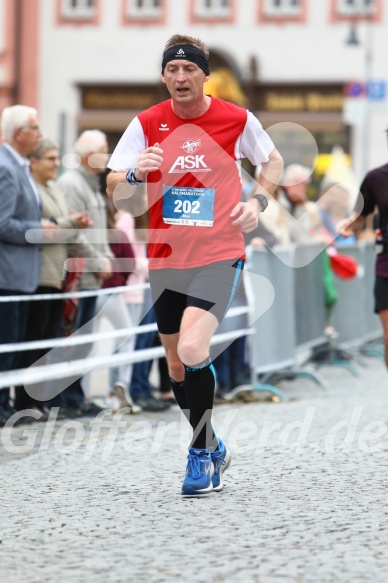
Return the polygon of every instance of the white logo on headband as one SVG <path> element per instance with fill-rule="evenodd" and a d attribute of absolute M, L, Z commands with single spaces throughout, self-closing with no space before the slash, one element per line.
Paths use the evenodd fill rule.
<path fill-rule="evenodd" d="M 181 48 L 177 51 L 176 56 L 179 57 L 184 57 L 186 56 L 184 50 Z"/>

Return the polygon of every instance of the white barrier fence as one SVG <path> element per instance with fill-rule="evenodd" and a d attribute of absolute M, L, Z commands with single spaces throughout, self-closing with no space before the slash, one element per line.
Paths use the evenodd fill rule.
<path fill-rule="evenodd" d="M 275 249 L 273 253 L 260 249 L 252 249 L 250 253 L 251 272 L 263 274 L 273 283 L 276 292 L 274 303 L 266 313 L 254 322 L 255 334 L 252 340 L 256 343 L 251 349 L 251 364 L 256 376 L 264 382 L 275 379 L 287 378 L 290 372 L 296 376 L 307 376 L 307 369 L 299 364 L 299 355 L 329 341 L 324 334 L 325 323 L 334 326 L 336 333 L 335 348 L 344 349 L 350 346 L 361 348 L 364 343 L 382 338 L 382 328 L 378 316 L 373 313 L 373 291 L 375 254 L 373 244 L 362 242 L 354 245 L 345 245 L 337 249 L 342 253 L 355 258 L 358 264 L 358 275 L 351 280 L 343 280 L 335 276 L 335 284 L 339 294 L 330 322 L 326 322 L 326 311 L 324 291 L 324 273 L 322 256 L 319 245 L 291 246 Z M 328 358 L 323 364 L 338 364 L 338 360 Z M 256 294 L 255 311 L 257 308 L 260 294 Z M 311 373 L 310 380 L 316 380 Z"/>
<path fill-rule="evenodd" d="M 130 354 L 113 354 L 109 356 L 88 357 L 80 359 L 29 367 L 0 373 L 0 389 L 14 386 L 29 385 L 48 381 L 80 376 L 92 370 L 104 369 L 119 366 L 123 364 L 133 364 L 162 357 L 165 353 L 163 347 L 155 347 L 146 349 L 134 351 Z M 0 353 L 21 352 L 27 350 L 74 347 L 99 342 L 97 341 L 125 338 L 158 330 L 156 323 L 102 332 L 96 332 L 87 334 L 73 335 L 68 337 L 0 345 Z M 118 288 L 107 288 L 99 290 L 75 292 L 64 294 L 42 294 L 19 296 L 6 296 L 4 301 L 29 301 L 58 299 L 67 297 L 76 298 L 115 294 L 136 289 L 149 289 L 149 284 L 134 286 L 125 286 Z M 241 330 L 234 330 L 228 333 L 216 334 L 213 338 L 211 344 L 213 346 L 232 341 L 242 335 L 249 335 L 253 331 Z M 249 312 L 248 306 L 230 308 L 226 318 L 232 318 Z"/>
<path fill-rule="evenodd" d="M 250 336 L 250 363 L 253 373 L 252 384 L 254 388 L 256 377 L 291 370 L 305 376 L 309 374 L 297 369 L 297 355 L 300 350 L 313 347 L 324 340 L 323 330 L 325 311 L 323 292 L 322 256 L 312 248 L 314 260 L 303 262 L 303 256 L 309 253 L 308 247 L 291 247 L 274 249 L 274 253 L 265 249 L 249 249 L 246 274 L 248 304 L 243 306 L 232 306 L 226 318 L 235 318 L 236 329 L 221 327 L 212 340 L 212 346 L 227 344 L 241 336 Z M 336 280 L 340 295 L 334 314 L 334 322 L 339 335 L 338 345 L 351 343 L 356 345 L 382 336 L 379 320 L 372 312 L 373 271 L 371 264 L 374 254 L 372 244 L 358 244 L 345 247 L 340 251 L 356 258 L 359 264 L 359 276 L 351 282 Z M 82 359 L 42 365 L 0 373 L 0 388 L 23 385 L 80 376 L 92 370 L 104 369 L 158 358 L 164 355 L 162 346 L 142 350 L 100 357 L 91 356 Z M 125 338 L 156 330 L 156 323 L 147 325 L 87 334 L 73 335 L 69 337 L 0 345 L 0 353 L 75 346 L 94 343 L 98 341 Z M 150 287 L 146 285 L 67 293 L 0 297 L 0 302 L 48 300 L 121 293 L 130 290 Z M 261 291 L 250 284 L 258 285 L 257 275 L 270 281 L 274 288 L 275 298 L 272 306 L 264 312 L 260 311 Z M 247 329 L 237 316 L 242 316 L 252 324 Z"/>

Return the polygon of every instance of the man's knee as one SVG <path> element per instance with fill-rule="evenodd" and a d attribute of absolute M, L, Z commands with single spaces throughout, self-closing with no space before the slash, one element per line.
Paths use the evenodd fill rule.
<path fill-rule="evenodd" d="M 196 342 L 191 338 L 187 336 L 183 338 L 179 341 L 178 348 L 178 354 L 180 359 L 184 364 L 189 365 L 195 365 L 201 362 L 208 356 L 209 352 L 209 348 L 204 342 L 200 343 Z"/>

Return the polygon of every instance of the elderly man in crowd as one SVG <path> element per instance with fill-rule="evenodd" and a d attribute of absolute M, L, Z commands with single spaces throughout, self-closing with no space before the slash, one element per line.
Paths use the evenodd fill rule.
<path fill-rule="evenodd" d="M 41 208 L 39 191 L 30 174 L 30 164 L 27 156 L 34 150 L 41 135 L 38 123 L 37 110 L 26 106 L 16 105 L 4 109 L 1 117 L 2 143 L 0 147 L 0 297 L 32 294 L 38 286 L 41 268 L 41 247 L 38 243 L 32 244 L 27 241 L 26 233 L 30 230 L 41 233 L 37 240 L 47 237 L 57 229 L 55 224 L 41 218 Z M 0 344 L 16 343 L 24 340 L 28 305 L 25 301 L 0 302 Z M 16 412 L 9 400 L 9 388 L 0 388 L 0 427 Z M 18 352 L 0 353 L 0 373 L 17 368 Z"/>
<path fill-rule="evenodd" d="M 278 205 L 274 200 L 270 200 L 267 213 L 263 215 L 262 224 L 275 235 L 280 245 L 287 245 L 291 242 L 302 245 L 317 241 L 330 243 L 330 237 L 324 232 L 319 209 L 316 204 L 308 200 L 307 191 L 312 170 L 299 164 L 292 164 L 286 167 L 280 185 L 276 194 Z"/>
<path fill-rule="evenodd" d="M 80 164 L 77 168 L 66 170 L 58 180 L 58 185 L 65 195 L 69 210 L 76 212 L 86 211 L 92 224 L 91 228 L 85 231 L 85 235 L 98 253 L 97 270 L 93 272 L 86 270 L 82 276 L 79 290 L 98 290 L 104 280 L 111 275 L 111 260 L 113 256 L 109 246 L 107 235 L 107 222 L 105 202 L 100 187 L 99 174 L 103 173 L 106 169 L 108 145 L 105 134 L 98 130 L 87 130 L 82 133 L 75 143 L 74 151 L 79 156 Z M 67 409 L 74 409 L 74 415 L 85 415 L 94 416 L 102 410 L 94 403 L 86 398 L 81 383 L 81 379 L 77 379 L 69 387 L 64 390 L 62 395 Z M 93 330 L 91 322 L 95 314 L 97 296 L 79 298 L 76 328 L 82 329 L 82 333 L 89 333 Z M 90 343 L 76 347 L 77 353 L 76 358 L 82 359 L 86 357 L 91 348 Z"/>

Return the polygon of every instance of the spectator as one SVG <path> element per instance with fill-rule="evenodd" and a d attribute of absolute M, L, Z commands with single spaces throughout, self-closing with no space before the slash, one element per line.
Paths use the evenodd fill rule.
<path fill-rule="evenodd" d="M 263 224 L 274 233 L 280 245 L 288 245 L 292 243 L 299 245 L 308 245 L 314 243 L 322 243 L 324 247 L 333 243 L 333 235 L 325 229 L 318 204 L 308 200 L 307 191 L 312 170 L 299 164 L 290 164 L 285 170 L 281 181 L 281 185 L 277 190 L 276 199 L 269 202 L 268 213 L 263 215 Z M 331 335 L 333 330 L 330 324 L 330 317 L 337 298 L 337 290 L 335 289 L 333 275 L 327 253 L 323 250 L 322 257 L 322 276 L 326 316 L 324 327 L 326 335 Z M 314 255 L 317 249 L 313 249 Z"/>
<path fill-rule="evenodd" d="M 43 217 L 59 227 L 49 244 L 44 245 L 42 251 L 42 266 L 39 286 L 34 293 L 41 294 L 51 294 L 61 292 L 66 260 L 69 254 L 70 247 L 66 242 L 77 242 L 75 246 L 80 253 L 89 257 L 93 252 L 93 248 L 80 238 L 78 230 L 89 227 L 91 223 L 85 211 L 70 215 L 63 194 L 55 183 L 59 161 L 57 145 L 49 139 L 40 139 L 34 151 L 30 154 L 31 172 L 39 191 Z M 55 338 L 63 335 L 61 324 L 62 320 L 63 300 L 59 299 L 39 300 L 30 303 L 28 311 L 27 327 L 25 341 L 35 341 Z M 22 387 L 16 387 L 15 406 L 17 410 L 36 408 L 41 414 L 40 420 L 48 419 L 49 409 L 52 405 L 62 406 L 60 395 L 52 403 L 46 389 L 46 383 L 41 383 L 29 388 L 28 392 Z M 27 368 L 40 359 L 44 359 L 49 349 L 35 349 L 21 353 L 19 361 L 19 368 Z"/>
<path fill-rule="evenodd" d="M 128 279 L 128 285 L 136 285 L 148 281 L 148 264 L 146 244 L 148 225 L 148 213 L 146 207 L 145 189 L 140 188 L 136 195 L 130 199 L 129 207 L 134 216 L 127 212 L 120 212 L 117 227 L 124 230 L 132 244 L 137 258 L 136 265 L 136 273 L 132 273 Z M 154 388 L 149 379 L 152 367 L 153 360 L 139 362 L 133 365 L 129 378 L 130 394 L 137 406 L 144 410 L 151 411 L 165 411 L 175 400 L 171 387 L 166 361 L 165 357 L 158 359 L 161 399 L 154 398 L 153 394 Z M 134 326 L 156 323 L 155 314 L 150 299 L 149 291 L 140 290 L 130 290 L 125 294 L 127 305 Z M 157 330 L 140 334 L 135 337 L 134 350 L 146 349 L 161 345 Z M 125 406 L 124 388 L 118 382 L 115 386 L 115 394 L 122 399 L 122 406 Z M 117 206 L 121 205 L 120 201 L 116 201 Z"/>
<path fill-rule="evenodd" d="M 38 123 L 38 115 L 35 109 L 22 105 L 15 105 L 4 109 L 1 118 L 2 139 L 3 143 L 0 147 L 0 182 L 1 186 L 0 201 L 0 296 L 14 296 L 34 293 L 39 283 L 41 268 L 41 247 L 39 243 L 31 244 L 27 239 L 27 232 L 31 229 L 38 233 L 37 239 L 50 236 L 56 229 L 56 225 L 42 218 L 40 195 L 30 173 L 30 164 L 27 156 L 34 150 L 41 135 Z M 0 302 L 0 344 L 23 342 L 27 318 L 28 302 Z M 11 404 L 9 389 L 3 387 L 0 391 L 0 427 L 16 412 Z M 14 369 L 17 363 L 17 352 L 0 353 L 0 371 L 5 372 Z"/>
<path fill-rule="evenodd" d="M 307 188 L 310 181 L 311 172 L 309 168 L 296 164 L 291 164 L 285 169 L 278 200 L 284 209 L 284 216 L 286 217 L 289 231 L 290 241 L 300 244 L 304 244 L 325 239 L 329 239 L 324 233 L 322 229 L 322 221 L 320 215 L 319 210 L 314 202 L 308 200 L 307 193 Z M 297 223 L 293 220 L 296 219 Z"/>
<path fill-rule="evenodd" d="M 336 226 L 339 222 L 339 221 L 349 216 L 349 191 L 339 183 L 323 183 L 321 186 L 318 204 L 324 229 L 332 239 L 332 243 L 350 244 L 356 241 L 354 236 L 347 238 L 337 233 Z"/>
<path fill-rule="evenodd" d="M 113 266 L 113 273 L 109 278 L 105 279 L 102 285 L 103 288 L 111 288 L 125 286 L 128 278 L 135 268 L 135 258 L 132 246 L 124 232 L 117 228 L 117 210 L 113 203 L 110 199 L 106 199 L 107 211 L 108 237 L 111 249 L 114 255 Z M 133 324 L 126 306 L 124 294 L 126 292 L 98 296 L 96 308 L 97 315 L 94 320 L 96 330 L 99 323 L 102 318 L 107 318 L 116 330 L 130 328 Z M 121 386 L 125 398 L 125 402 L 121 401 L 122 406 L 130 407 L 136 411 L 136 409 L 129 395 L 128 386 L 128 382 L 132 365 L 125 363 L 117 368 L 117 377 L 115 383 L 116 387 Z M 128 354 L 132 352 L 132 344 L 127 342 L 126 338 L 121 337 L 117 339 L 116 346 L 114 351 L 121 354 Z M 110 394 L 116 393 L 111 387 Z"/>
<path fill-rule="evenodd" d="M 58 184 L 64 193 L 70 210 L 75 212 L 86 211 L 93 225 L 85 234 L 99 255 L 97 271 L 86 271 L 81 278 L 80 290 L 96 290 L 100 288 L 103 280 L 111 276 L 111 262 L 113 255 L 109 247 L 106 228 L 106 216 L 105 199 L 100 190 L 99 174 L 104 172 L 106 167 L 106 155 L 108 148 L 105 134 L 97 130 L 87 130 L 82 133 L 75 143 L 74 151 L 80 157 L 80 166 L 76 168 L 65 171 L 59 179 Z M 76 414 L 94 416 L 103 410 L 85 396 L 80 379 L 77 379 L 64 390 L 65 406 L 74 409 Z M 82 334 L 90 333 L 93 327 L 92 321 L 95 314 L 97 296 L 79 298 L 76 327 Z M 85 358 L 91 350 L 91 344 L 85 344 L 77 348 L 77 359 Z"/>
<path fill-rule="evenodd" d="M 311 172 L 308 168 L 298 164 L 291 164 L 285 169 L 281 185 L 273 199 L 269 201 L 268 214 L 263 215 L 263 224 L 277 239 L 280 245 L 287 245 L 291 242 L 299 244 L 306 244 L 315 241 L 324 241 L 329 243 L 331 239 L 323 229 L 321 217 L 316 204 L 308 200 L 307 189 L 310 179 Z"/>
<path fill-rule="evenodd" d="M 134 401 L 142 410 L 149 411 L 160 412 L 168 409 L 172 401 L 168 400 L 174 396 L 171 391 L 162 399 L 155 398 L 153 395 L 153 387 L 149 380 L 153 360 L 148 360 L 137 363 L 135 363 L 133 367 L 130 385 L 130 390 L 131 396 Z M 138 334 L 135 343 L 135 350 L 142 350 L 160 346 L 160 342 L 158 339 L 158 332 L 156 330 L 150 332 Z M 143 309 L 143 317 L 139 325 L 146 325 L 156 323 L 156 318 L 154 309 L 152 303 L 151 294 L 148 289 L 145 295 L 145 299 Z"/>
<path fill-rule="evenodd" d="M 146 247 L 147 231 L 148 220 L 147 215 L 147 205 L 145 189 L 139 189 L 139 193 L 134 197 L 120 201 L 115 201 L 115 205 L 118 209 L 116 225 L 117 229 L 123 231 L 131 244 L 135 255 L 136 264 L 135 269 L 128 277 L 126 284 L 132 288 L 125 292 L 124 297 L 129 318 L 132 326 L 135 327 L 139 325 L 144 301 L 144 289 L 140 286 L 148 281 L 148 263 Z M 116 369 L 111 369 L 111 380 L 114 387 L 114 395 L 119 398 L 122 407 L 128 406 L 127 402 L 128 400 L 125 391 L 125 386 L 129 385 L 132 374 L 132 365 L 130 365 L 128 376 L 124 385 L 119 382 Z M 132 335 L 127 341 L 128 350 L 134 350 L 136 336 Z"/>
<path fill-rule="evenodd" d="M 127 285 L 134 286 L 145 284 L 148 280 L 147 236 L 148 228 L 148 219 L 146 191 L 140 188 L 138 193 L 135 196 L 123 201 L 116 201 L 114 206 L 118 209 L 116 227 L 124 232 L 132 246 L 136 259 L 136 269 L 128 276 Z M 125 297 L 129 313 L 134 326 L 138 325 L 141 319 L 142 308 L 144 301 L 144 289 L 135 289 L 126 291 Z M 119 203 L 131 203 L 125 205 Z"/>
<path fill-rule="evenodd" d="M 388 179 L 388 164 L 385 164 L 368 172 L 362 182 L 359 195 L 354 209 L 349 218 L 338 222 L 337 231 L 346 237 L 358 234 L 365 225 L 367 219 L 373 216 L 377 208 L 379 216 L 378 224 L 382 240 L 379 245 L 376 259 L 374 295 L 375 299 L 375 312 L 379 315 L 384 334 L 385 364 L 388 369 L 388 200 L 386 194 Z M 388 122 L 384 130 L 388 133 Z"/>

